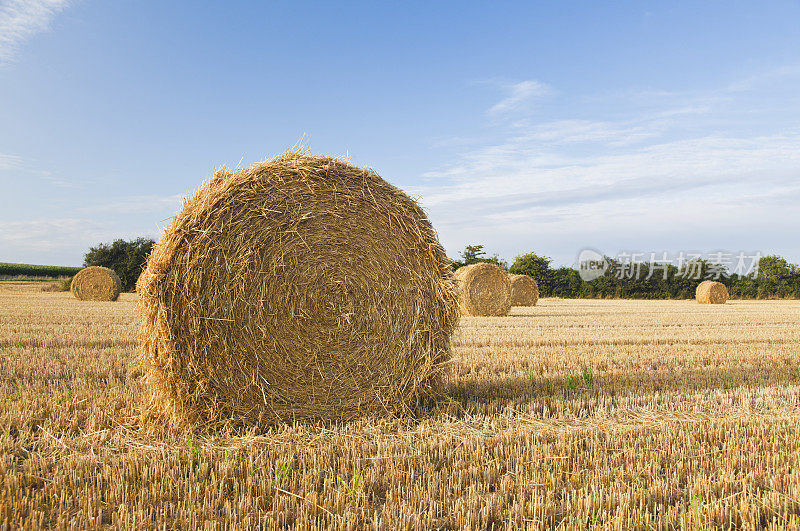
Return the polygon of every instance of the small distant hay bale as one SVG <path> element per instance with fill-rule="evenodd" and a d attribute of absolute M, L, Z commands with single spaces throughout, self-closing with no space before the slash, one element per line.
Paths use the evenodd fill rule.
<path fill-rule="evenodd" d="M 719 282 L 707 280 L 699 284 L 696 290 L 696 300 L 702 304 L 724 304 L 729 298 L 729 293 L 725 285 Z"/>
<path fill-rule="evenodd" d="M 79 271 L 73 278 L 70 284 L 70 291 L 78 300 L 99 301 L 116 301 L 122 289 L 122 284 L 120 279 L 114 270 L 105 267 L 97 266 L 90 266 Z"/>
<path fill-rule="evenodd" d="M 459 309 L 463 315 L 476 316 L 503 316 L 508 314 L 511 306 L 511 284 L 507 274 L 504 270 L 495 264 L 482 262 L 461 267 L 454 274 L 459 290 Z"/>
<path fill-rule="evenodd" d="M 446 254 L 424 212 L 413 200 L 369 169 L 358 168 L 339 160 L 292 150 L 261 164 L 231 173 L 223 169 L 186 201 L 153 251 L 138 282 L 141 356 L 153 397 L 150 410 L 171 415 L 178 423 L 207 426 L 268 426 L 279 422 L 347 420 L 364 415 L 405 412 L 419 399 L 440 393 L 441 376 L 450 357 L 450 338 L 458 320 L 456 290 Z"/>
<path fill-rule="evenodd" d="M 534 279 L 527 275 L 508 274 L 511 285 L 511 302 L 512 306 L 535 306 L 539 298 L 539 294 L 538 285 Z"/>

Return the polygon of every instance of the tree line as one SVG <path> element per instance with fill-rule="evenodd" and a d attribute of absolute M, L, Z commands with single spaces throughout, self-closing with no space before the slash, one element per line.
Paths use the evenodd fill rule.
<path fill-rule="evenodd" d="M 517 256 L 510 265 L 496 255 L 487 257 L 483 245 L 467 245 L 458 260 L 453 260 L 453 269 L 481 261 L 494 263 L 510 273 L 528 275 L 537 280 L 541 297 L 586 298 L 684 299 L 694 297 L 697 285 L 704 280 L 711 278 L 725 284 L 732 298 L 755 299 L 784 298 L 800 298 L 800 267 L 777 255 L 762 256 L 757 260 L 758 267 L 748 274 L 728 273 L 719 275 L 719 269 L 707 260 L 697 259 L 688 264 L 693 270 L 691 275 L 686 274 L 687 269 L 671 265 L 660 265 L 653 268 L 650 263 L 637 264 L 636 275 L 630 274 L 629 266 L 606 256 L 608 267 L 602 275 L 593 280 L 584 280 L 577 269 L 569 267 L 553 267 L 551 258 L 531 252 Z"/>
<path fill-rule="evenodd" d="M 777 298 L 800 298 L 800 267 L 779 256 L 773 255 L 760 257 L 753 272 L 748 274 L 721 274 L 718 267 L 706 260 L 698 259 L 690 263 L 692 275 L 686 275 L 687 269 L 671 265 L 659 265 L 651 271 L 651 263 L 638 264 L 635 275 L 617 260 L 605 256 L 608 267 L 602 275 L 592 280 L 584 280 L 577 269 L 570 267 L 553 267 L 551 258 L 532 252 L 517 256 L 511 264 L 496 255 L 487 256 L 483 245 L 467 245 L 456 260 L 452 260 L 453 269 L 478 262 L 494 263 L 510 273 L 528 275 L 537 280 L 541 297 L 588 298 L 684 299 L 694 297 L 697 285 L 710 276 L 726 285 L 732 298 L 756 299 Z M 99 265 L 116 270 L 126 291 L 132 291 L 155 242 L 148 238 L 138 238 L 130 241 L 120 240 L 90 248 L 85 257 L 84 266 Z"/>

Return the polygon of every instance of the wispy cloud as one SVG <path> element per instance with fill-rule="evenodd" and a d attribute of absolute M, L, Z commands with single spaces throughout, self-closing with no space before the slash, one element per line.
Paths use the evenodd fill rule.
<path fill-rule="evenodd" d="M 420 197 L 451 253 L 469 243 L 486 243 L 505 256 L 533 249 L 553 253 L 569 264 L 564 248 L 571 252 L 600 238 L 619 246 L 650 246 L 664 240 L 683 240 L 679 245 L 704 245 L 715 247 L 725 244 L 747 247 L 762 245 L 767 231 L 773 241 L 782 235 L 789 246 L 794 239 L 780 228 L 800 225 L 800 212 L 785 207 L 784 197 L 797 197 L 800 190 L 800 134 L 794 119 L 776 119 L 771 107 L 782 104 L 789 117 L 799 114 L 791 92 L 781 93 L 777 86 L 796 71 L 789 67 L 759 76 L 759 87 L 748 80 L 703 93 L 648 95 L 643 106 L 635 98 L 604 101 L 601 94 L 583 112 L 570 104 L 558 119 L 546 121 L 519 120 L 514 111 L 491 117 L 504 120 L 492 142 L 467 147 L 448 164 L 426 173 L 427 185 L 409 190 Z M 501 110 L 511 110 L 533 92 L 522 90 L 497 103 Z M 558 97 L 547 101 L 546 114 L 558 116 Z M 771 90 L 770 102 L 758 97 L 762 90 Z M 785 252 L 800 254 L 800 248 Z"/>
<path fill-rule="evenodd" d="M 791 64 L 782 66 L 761 72 L 755 75 L 742 79 L 737 80 L 729 85 L 726 90 L 730 92 L 740 92 L 751 91 L 775 83 L 789 80 L 796 81 L 800 76 L 800 64 Z"/>
<path fill-rule="evenodd" d="M 529 103 L 532 99 L 549 93 L 551 89 L 548 85 L 535 80 L 527 80 L 516 83 L 507 85 L 503 88 L 507 92 L 507 96 L 488 109 L 487 113 L 490 115 L 499 115 L 519 110 Z"/>
<path fill-rule="evenodd" d="M 7 0 L 0 5 L 0 65 L 11 63 L 14 59 L 21 45 L 36 34 L 48 30 L 52 19 L 69 4 L 69 0 Z"/>
<path fill-rule="evenodd" d="M 84 249 L 99 242 L 119 237 L 115 231 L 102 222 L 97 220 L 69 217 L 65 218 L 41 218 L 24 221 L 11 221 L 0 224 L 0 248 L 11 254 L 1 257 L 0 260 L 15 261 L 14 256 L 19 256 L 21 251 L 34 251 L 44 253 L 61 251 L 71 249 L 78 245 Z"/>
<path fill-rule="evenodd" d="M 507 245 L 501 250 L 511 253 L 522 252 L 515 246 L 541 240 L 541 231 L 562 234 L 565 241 L 576 237 L 573 246 L 585 245 L 593 230 L 605 224 L 609 232 L 622 240 L 651 222 L 680 234 L 684 222 L 706 218 L 709 238 L 722 225 L 740 225 L 743 236 L 752 229 L 753 216 L 770 196 L 773 202 L 788 194 L 796 195 L 800 176 L 800 136 L 777 136 L 748 139 L 714 137 L 661 143 L 614 154 L 575 156 L 531 150 L 526 144 L 485 150 L 476 154 L 445 184 L 412 190 L 420 196 L 446 241 L 459 248 L 465 244 L 452 241 L 464 237 L 465 227 L 473 239 L 483 233 L 486 242 Z M 759 222 L 771 222 L 778 212 L 759 214 Z M 513 233 L 517 241 L 506 239 Z"/>
<path fill-rule="evenodd" d="M 0 153 L 0 171 L 14 169 L 21 167 L 21 159 L 15 155 L 5 154 Z"/>
<path fill-rule="evenodd" d="M 141 236 L 156 235 L 156 227 L 126 226 L 117 219 L 89 217 L 65 216 L 67 217 L 43 217 L 22 221 L 5 221 L 0 224 L 0 261 L 19 262 L 21 256 L 32 263 L 78 265 L 81 254 L 91 247 L 101 242 L 110 242 L 119 238 L 130 239 Z M 64 256 L 73 256 L 65 262 Z"/>
<path fill-rule="evenodd" d="M 73 181 L 64 178 L 60 175 L 51 171 L 42 169 L 36 167 L 38 163 L 36 160 L 24 160 L 20 157 L 15 155 L 0 153 L 0 172 L 7 172 L 10 178 L 16 180 L 21 178 L 22 174 L 26 175 L 25 179 L 31 178 L 43 181 L 49 185 L 55 186 L 61 188 L 81 188 L 83 183 Z M 0 174 L 0 179 L 4 176 Z"/>

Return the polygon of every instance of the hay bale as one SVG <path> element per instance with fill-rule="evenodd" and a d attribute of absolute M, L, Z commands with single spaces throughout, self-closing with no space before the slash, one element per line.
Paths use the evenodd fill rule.
<path fill-rule="evenodd" d="M 707 280 L 699 284 L 696 290 L 696 300 L 702 304 L 724 304 L 729 298 L 729 294 L 725 285 L 719 282 Z"/>
<path fill-rule="evenodd" d="M 458 286 L 459 308 L 463 315 L 478 316 L 503 316 L 508 314 L 511 306 L 511 284 L 505 271 L 497 265 L 490 263 L 478 263 L 461 267 L 454 274 Z"/>
<path fill-rule="evenodd" d="M 121 281 L 117 274 L 111 269 L 99 266 L 90 266 L 79 271 L 72 279 L 70 286 L 70 290 L 75 297 L 80 300 L 103 301 L 116 301 L 121 291 L 122 287 Z"/>
<path fill-rule="evenodd" d="M 511 302 L 512 306 L 535 306 L 539 298 L 539 294 L 538 285 L 534 279 L 527 275 L 508 274 L 511 285 Z"/>
<path fill-rule="evenodd" d="M 370 169 L 360 169 L 335 159 L 290 151 L 263 163 L 231 173 L 222 169 L 187 200 L 153 251 L 138 282 L 140 327 L 140 350 L 146 375 L 154 391 L 153 405 L 182 422 L 210 425 L 269 425 L 279 421 L 346 420 L 365 414 L 403 411 L 420 398 L 436 393 L 442 372 L 450 356 L 450 337 L 458 321 L 456 290 L 446 255 L 421 207 Z"/>

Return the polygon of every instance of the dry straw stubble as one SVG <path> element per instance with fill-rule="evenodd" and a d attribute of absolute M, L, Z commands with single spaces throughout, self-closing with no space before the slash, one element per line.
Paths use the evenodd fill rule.
<path fill-rule="evenodd" d="M 98 266 L 90 266 L 79 271 L 73 278 L 70 284 L 70 291 L 78 300 L 99 301 L 116 301 L 121 291 L 122 286 L 121 281 L 116 272 L 109 268 Z"/>
<path fill-rule="evenodd" d="M 459 268 L 454 274 L 459 290 L 459 309 L 463 315 L 476 316 L 502 316 L 507 315 L 511 307 L 511 284 L 507 274 L 503 269 L 493 263 L 476 263 Z"/>
<path fill-rule="evenodd" d="M 363 414 L 401 411 L 420 398 L 437 392 L 442 370 L 450 355 L 450 337 L 458 321 L 456 294 L 446 255 L 421 207 L 370 169 L 359 169 L 342 161 L 292 150 L 253 167 L 231 173 L 223 169 L 186 201 L 152 254 L 136 288 L 140 295 L 140 348 L 148 379 L 156 390 L 153 403 L 173 414 L 178 420 L 209 425 L 230 424 L 267 425 L 281 421 L 350 419 Z"/>
<path fill-rule="evenodd" d="M 699 284 L 696 290 L 696 300 L 702 304 L 724 304 L 729 298 L 729 293 L 725 285 L 719 282 L 707 280 Z"/>
<path fill-rule="evenodd" d="M 535 306 L 539 298 L 539 292 L 538 285 L 534 279 L 527 275 L 510 274 L 509 278 L 511 285 L 511 302 L 512 306 Z"/>
<path fill-rule="evenodd" d="M 143 393 L 130 336 L 136 334 L 135 297 L 123 297 L 115 304 L 76 304 L 70 297 L 38 292 L 39 283 L 0 282 L 0 347 L 4 353 L 0 389 L 0 524 L 10 529 L 201 528 L 209 522 L 222 529 L 279 528 L 297 529 L 364 528 L 400 529 L 585 528 L 591 523 L 602 529 L 761 528 L 799 529 L 800 463 L 800 385 L 791 368 L 800 366 L 800 301 L 791 300 L 751 301 L 727 312 L 681 301 L 549 299 L 546 320 L 532 308 L 514 308 L 514 319 L 466 318 L 453 337 L 454 356 L 446 380 L 448 394 L 469 414 L 455 415 L 443 408 L 422 421 L 369 419 L 332 427 L 280 426 L 265 435 L 194 437 L 140 423 L 138 409 Z M 343 482 L 361 473 L 360 494 L 351 500 Z M 288 475 L 282 479 L 275 472 L 288 463 Z"/>

